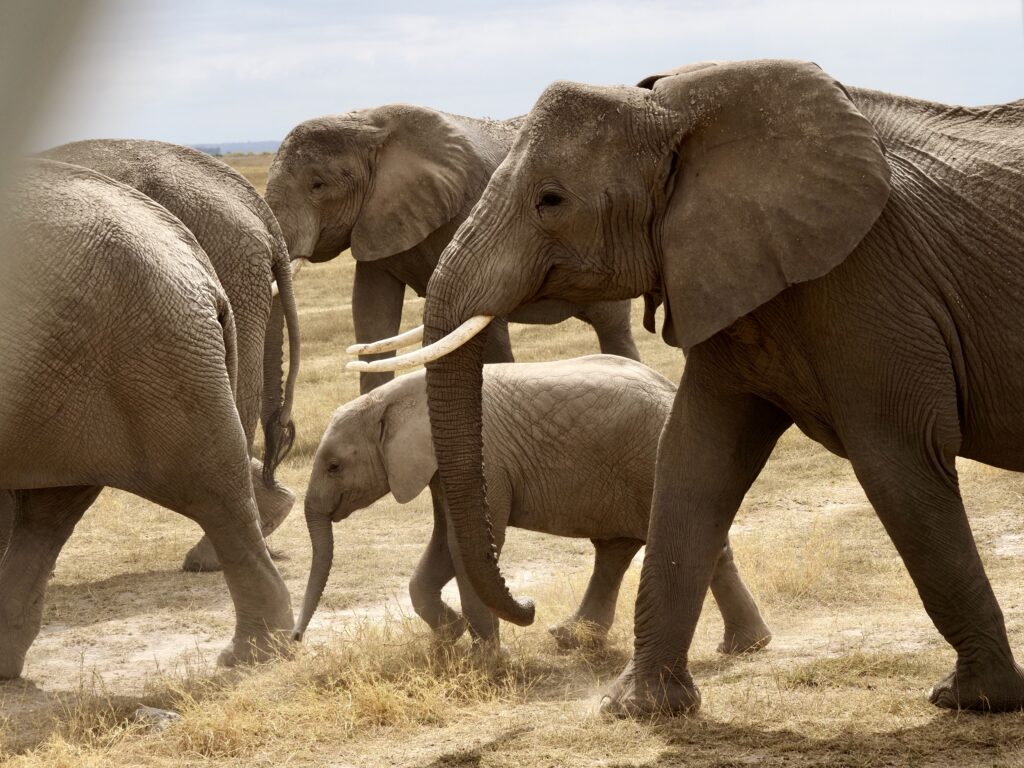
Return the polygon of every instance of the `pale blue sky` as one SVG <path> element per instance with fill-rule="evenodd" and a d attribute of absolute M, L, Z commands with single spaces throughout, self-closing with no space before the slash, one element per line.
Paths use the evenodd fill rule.
<path fill-rule="evenodd" d="M 63 80 L 31 142 L 39 147 L 89 137 L 140 137 L 187 143 L 280 139 L 296 123 L 310 117 L 396 101 L 417 103 L 463 114 L 506 117 L 526 112 L 542 89 L 555 78 L 607 83 L 632 83 L 650 73 L 692 61 L 774 57 L 810 59 L 844 82 L 953 103 L 983 104 L 1024 98 L 1024 29 L 1021 0 L 684 0 L 472 2 L 465 0 L 435 0 L 427 2 L 264 2 L 260 0 L 112 0 L 82 35 Z"/>

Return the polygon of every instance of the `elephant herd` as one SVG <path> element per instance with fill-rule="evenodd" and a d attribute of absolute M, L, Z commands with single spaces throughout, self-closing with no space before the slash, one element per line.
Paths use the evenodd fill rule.
<path fill-rule="evenodd" d="M 132 492 L 191 518 L 205 533 L 183 560 L 186 570 L 222 569 L 237 613 L 234 637 L 219 659 L 226 665 L 268 658 L 302 636 L 326 586 L 332 559 L 332 525 L 390 493 L 402 504 L 431 489 L 434 529 L 409 587 L 414 608 L 443 643 L 468 633 L 480 645 L 498 644 L 498 620 L 531 624 L 534 604 L 508 591 L 498 561 L 507 525 L 593 540 L 595 567 L 578 611 L 550 630 L 561 647 L 602 641 L 611 626 L 623 573 L 646 545 L 635 612 L 633 657 L 601 701 L 602 711 L 619 716 L 693 712 L 701 698 L 687 665 L 689 646 L 709 587 L 724 617 L 723 653 L 761 649 L 771 638 L 729 548 L 728 531 L 739 505 L 784 431 L 793 425 L 851 464 L 937 627 L 957 653 L 955 668 L 929 694 L 937 706 L 1002 711 L 1024 709 L 1024 679 L 969 527 L 958 487 L 956 456 L 1024 472 L 1024 137 L 1024 101 L 976 108 L 956 107 L 843 86 L 811 63 L 769 60 L 688 65 L 624 87 L 555 82 L 524 118 L 482 121 L 402 104 L 308 120 L 291 130 L 272 161 L 265 200 L 234 170 L 194 150 L 158 142 L 103 140 L 64 145 L 29 160 L 2 204 L 14 244 L 4 258 L 0 328 L 0 678 L 17 677 L 41 624 L 45 587 L 63 544 L 104 485 Z M 327 261 L 349 248 L 356 262 L 352 302 L 361 396 L 337 410 L 317 449 L 304 502 L 314 559 L 298 624 L 264 538 L 281 523 L 295 498 L 274 476 L 294 440 L 293 409 L 300 336 L 291 276 L 306 261 Z M 546 363 L 514 364 L 507 322 L 556 324 L 572 316 L 594 327 L 603 355 Z M 630 330 L 629 299 L 645 300 L 644 328 L 654 333 L 663 306 L 663 339 L 687 354 L 678 388 L 641 364 Z M 398 336 L 406 285 L 426 298 L 422 328 Z M 455 578 L 462 611 L 444 604 L 440 589 Z M 263 427 L 264 457 L 253 455 L 257 420 Z M 422 364 L 427 370 L 392 379 L 393 371 Z M 422 338 L 423 349 L 395 355 Z"/>

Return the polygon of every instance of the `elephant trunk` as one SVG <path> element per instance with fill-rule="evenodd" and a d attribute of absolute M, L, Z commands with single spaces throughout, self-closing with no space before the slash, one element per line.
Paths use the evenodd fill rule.
<path fill-rule="evenodd" d="M 446 356 L 427 364 L 426 377 L 431 428 L 446 507 L 466 573 L 477 595 L 498 617 L 519 625 L 528 625 L 534 620 L 534 608 L 531 600 L 517 601 L 511 594 L 500 572 L 487 501 L 482 459 L 482 357 L 487 334 L 480 333 Z M 436 342 L 459 326 L 462 318 L 451 310 L 452 282 L 443 270 L 438 270 L 431 279 L 424 314 L 424 345 Z"/>
<path fill-rule="evenodd" d="M 301 640 L 324 592 L 332 567 L 334 544 L 332 521 L 329 515 L 317 509 L 319 505 L 306 502 L 305 509 L 305 516 L 313 552 L 312 563 L 300 615 L 292 635 L 293 640 Z"/>
<path fill-rule="evenodd" d="M 279 292 L 274 296 L 264 344 L 264 371 L 262 417 L 264 437 L 263 481 L 270 488 L 274 483 L 274 472 L 293 446 L 295 438 L 295 428 L 292 418 L 295 384 L 299 369 L 300 345 L 297 310 L 293 291 L 292 272 L 283 238 L 278 234 L 278 245 L 272 272 Z M 287 379 L 282 394 L 284 329 L 286 325 L 288 333 L 289 358 Z"/>

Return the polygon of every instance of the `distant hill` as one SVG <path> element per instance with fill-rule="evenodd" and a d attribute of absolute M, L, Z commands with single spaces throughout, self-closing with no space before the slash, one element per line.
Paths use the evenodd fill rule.
<path fill-rule="evenodd" d="M 236 153 L 259 153 L 276 152 L 281 142 L 280 140 L 268 140 L 266 141 L 230 142 L 207 143 L 192 145 L 194 148 L 215 156 Z"/>

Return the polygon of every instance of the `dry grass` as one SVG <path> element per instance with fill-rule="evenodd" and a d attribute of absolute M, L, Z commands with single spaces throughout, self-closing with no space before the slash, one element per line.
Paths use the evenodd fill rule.
<path fill-rule="evenodd" d="M 941 712 L 926 703 L 923 693 L 951 666 L 954 656 L 932 627 L 901 564 L 846 464 L 793 431 L 785 436 L 737 517 L 732 537 L 737 560 L 776 635 L 768 651 L 737 659 L 715 654 L 722 625 L 710 601 L 695 636 L 691 665 L 705 696 L 701 715 L 667 722 L 612 722 L 593 714 L 597 696 L 628 658 L 638 566 L 628 572 L 616 624 L 606 651 L 558 653 L 543 628 L 572 611 L 582 594 L 591 561 L 590 544 L 511 530 L 503 561 L 517 591 L 537 598 L 538 622 L 525 630 L 503 626 L 509 661 L 473 658 L 466 640 L 446 654 L 432 647 L 424 626 L 409 614 L 403 591 L 432 525 L 427 497 L 402 507 L 387 499 L 338 526 L 336 568 L 307 646 L 292 658 L 241 672 L 216 671 L 211 662 L 233 628 L 230 603 L 221 577 L 179 573 L 180 559 L 198 532 L 188 521 L 128 495 L 106 490 L 67 546 L 50 587 L 43 633 L 30 653 L 25 681 L 0 687 L 0 758 L 15 766 L 202 765 L 465 766 L 604 765 L 936 765 L 1018 766 L 1024 763 L 1024 715 L 982 716 Z M 309 460 L 332 410 L 356 394 L 356 379 L 342 372 L 342 349 L 352 338 L 348 291 L 352 262 L 339 259 L 309 268 L 296 282 L 303 332 L 303 363 L 298 399 L 299 445 L 283 467 L 282 478 L 301 495 Z M 1024 648 L 1024 588 L 1019 577 L 1024 541 L 1022 477 L 962 461 L 961 477 L 971 519 L 1017 650 Z M 588 328 L 574 321 L 553 328 L 515 326 L 512 337 L 519 360 L 545 359 L 597 351 Z M 301 516 L 293 514 L 273 539 L 290 557 L 278 565 L 296 599 L 303 589 L 310 555 Z M 679 353 L 637 330 L 645 361 L 676 380 L 683 366 Z M 176 710 L 183 718 L 165 732 L 149 732 L 130 717 L 139 703 Z M 267 155 L 228 158 L 260 186 L 265 180 Z M 423 303 L 410 296 L 405 327 L 415 324 Z"/>

